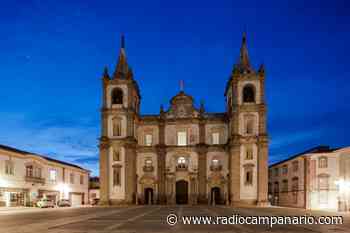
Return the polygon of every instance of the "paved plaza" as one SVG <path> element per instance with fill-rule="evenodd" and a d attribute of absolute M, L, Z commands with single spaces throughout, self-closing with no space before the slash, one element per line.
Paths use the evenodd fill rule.
<path fill-rule="evenodd" d="M 350 215 L 343 215 L 343 225 L 275 225 L 271 228 L 266 225 L 248 225 L 212 224 L 208 225 L 204 224 L 190 225 L 184 224 L 180 221 L 172 227 L 167 222 L 167 216 L 170 214 L 176 214 L 180 220 L 183 216 L 229 216 L 237 215 L 244 216 L 268 216 L 273 215 L 277 216 L 284 215 L 293 216 L 309 214 L 316 216 L 331 215 L 329 216 L 340 215 L 335 213 L 321 212 L 310 212 L 298 209 L 282 208 L 233 208 L 225 206 L 132 206 L 128 207 L 104 207 L 54 209 L 14 211 L 6 212 L 8 211 L 0 212 L 0 233 L 29 233 L 34 232 L 47 233 L 89 233 L 126 232 L 130 233 L 145 232 L 155 233 L 158 232 L 206 232 L 210 233 L 237 232 L 247 233 L 270 232 L 281 232 L 285 233 L 290 232 L 350 232 Z"/>

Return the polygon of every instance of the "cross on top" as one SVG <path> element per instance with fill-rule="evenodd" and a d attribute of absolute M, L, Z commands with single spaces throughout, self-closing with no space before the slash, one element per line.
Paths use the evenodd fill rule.
<path fill-rule="evenodd" d="M 180 80 L 180 91 L 183 92 L 184 90 L 184 81 L 182 80 Z"/>

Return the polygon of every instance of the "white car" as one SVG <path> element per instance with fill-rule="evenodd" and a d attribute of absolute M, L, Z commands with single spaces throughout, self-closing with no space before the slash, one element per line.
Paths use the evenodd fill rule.
<path fill-rule="evenodd" d="M 54 201 L 44 198 L 40 200 L 37 203 L 37 207 L 42 208 L 54 208 L 55 206 Z"/>

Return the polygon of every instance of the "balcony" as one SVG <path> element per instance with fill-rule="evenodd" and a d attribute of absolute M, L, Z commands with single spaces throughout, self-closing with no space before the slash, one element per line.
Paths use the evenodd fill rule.
<path fill-rule="evenodd" d="M 222 165 L 211 165 L 210 167 L 210 171 L 221 171 L 222 169 Z"/>
<path fill-rule="evenodd" d="M 152 166 L 143 166 L 143 171 L 146 172 L 153 172 L 154 171 L 154 167 Z"/>
<path fill-rule="evenodd" d="M 30 176 L 25 176 L 25 181 L 29 183 L 36 183 L 45 184 L 45 178 Z"/>
<path fill-rule="evenodd" d="M 180 165 L 176 166 L 176 171 L 188 171 L 188 167 L 183 165 Z"/>

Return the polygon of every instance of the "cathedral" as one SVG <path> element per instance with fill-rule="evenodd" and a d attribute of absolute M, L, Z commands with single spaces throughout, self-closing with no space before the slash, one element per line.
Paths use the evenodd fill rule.
<path fill-rule="evenodd" d="M 182 89 L 170 100 L 170 107 L 166 110 L 161 106 L 158 114 L 145 115 L 140 112 L 141 99 L 140 88 L 127 61 L 124 38 L 122 37 L 119 57 L 114 73 L 110 75 L 106 68 L 103 74 L 102 81 L 101 136 L 99 141 L 100 155 L 100 205 L 131 204 L 165 204 L 169 205 L 182 204 L 213 204 L 236 205 L 243 204 L 263 206 L 267 204 L 268 170 L 268 137 L 266 125 L 265 70 L 262 64 L 257 71 L 252 66 L 249 59 L 245 34 L 244 33 L 237 63 L 233 67 L 230 77 L 223 92 L 226 109 L 220 113 L 207 112 L 203 104 L 195 107 L 193 97 Z"/>

